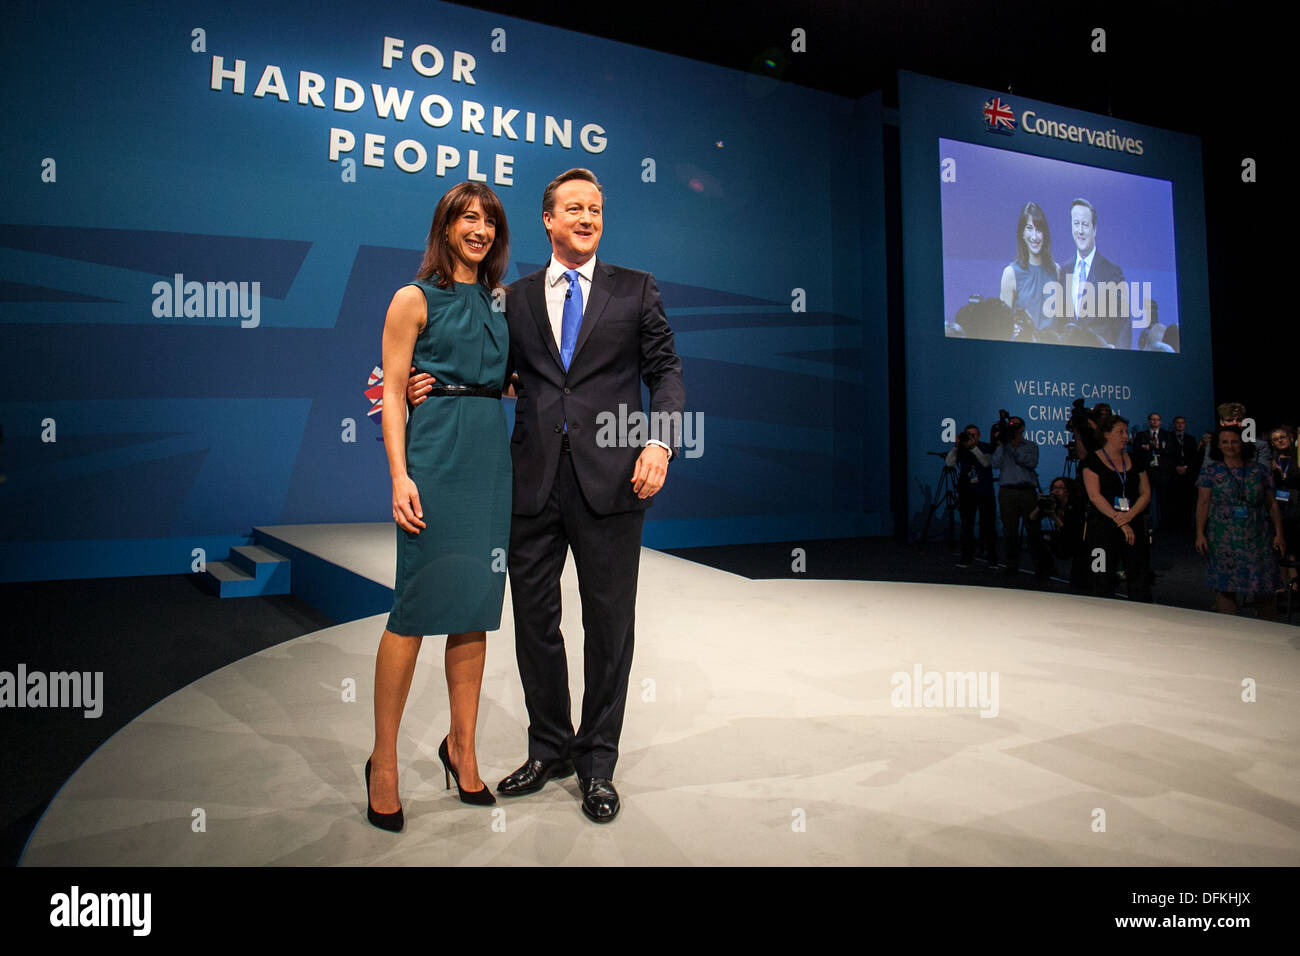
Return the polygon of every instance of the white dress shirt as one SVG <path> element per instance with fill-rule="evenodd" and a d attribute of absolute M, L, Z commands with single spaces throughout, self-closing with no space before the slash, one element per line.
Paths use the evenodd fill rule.
<path fill-rule="evenodd" d="M 568 288 L 568 279 L 565 273 L 569 269 L 552 255 L 546 271 L 545 294 L 548 317 L 557 348 L 561 348 L 563 310 Z M 582 303 L 584 319 L 587 303 L 590 298 L 591 286 L 596 258 L 593 254 L 584 264 L 577 268 L 579 285 L 582 293 Z"/>

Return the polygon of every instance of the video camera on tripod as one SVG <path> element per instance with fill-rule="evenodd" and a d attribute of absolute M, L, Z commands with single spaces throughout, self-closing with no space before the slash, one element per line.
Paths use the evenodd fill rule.
<path fill-rule="evenodd" d="M 1011 416 L 1006 409 L 999 409 L 999 420 L 990 427 L 990 440 L 996 444 L 1005 444 L 1023 436 L 1025 425 L 1024 419 L 1018 416 Z"/>

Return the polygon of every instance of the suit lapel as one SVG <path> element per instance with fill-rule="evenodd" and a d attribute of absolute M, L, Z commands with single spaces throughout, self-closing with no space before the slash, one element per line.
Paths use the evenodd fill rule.
<path fill-rule="evenodd" d="M 571 368 L 600 318 L 611 297 L 613 267 L 597 259 L 592 275 L 590 298 L 585 307 L 583 318 L 571 363 Z"/>
<path fill-rule="evenodd" d="M 551 326 L 545 298 L 546 267 L 541 272 L 536 273 L 525 292 L 525 298 L 544 345 L 559 368 L 563 371 L 563 366 Z"/>

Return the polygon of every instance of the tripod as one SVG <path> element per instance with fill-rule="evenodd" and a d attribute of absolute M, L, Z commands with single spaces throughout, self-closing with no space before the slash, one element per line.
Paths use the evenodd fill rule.
<path fill-rule="evenodd" d="M 920 545 L 922 549 L 931 539 L 931 529 L 936 512 L 942 512 L 947 521 L 946 540 L 950 546 L 954 540 L 955 517 L 958 510 L 956 484 L 957 468 L 946 464 L 947 452 L 926 452 L 945 459 L 923 524 L 920 537 Z"/>
<path fill-rule="evenodd" d="M 1071 445 L 1067 443 L 1064 454 L 1065 456 L 1061 476 L 1073 479 L 1077 477 L 1079 462 L 1074 456 Z"/>

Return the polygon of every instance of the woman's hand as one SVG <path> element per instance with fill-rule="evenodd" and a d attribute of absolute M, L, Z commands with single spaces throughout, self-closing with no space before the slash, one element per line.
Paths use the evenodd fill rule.
<path fill-rule="evenodd" d="M 1273 543 L 1274 547 L 1281 556 L 1287 556 L 1286 543 L 1282 531 L 1278 529 L 1273 538 Z"/>
<path fill-rule="evenodd" d="M 1132 513 L 1129 511 L 1117 511 L 1115 514 L 1113 519 L 1116 525 L 1123 528 L 1127 526 L 1132 519 Z"/>
<path fill-rule="evenodd" d="M 1198 532 L 1196 536 L 1195 545 L 1195 550 L 1202 555 L 1208 554 L 1209 550 L 1208 542 L 1203 532 Z"/>
<path fill-rule="evenodd" d="M 393 479 L 393 518 L 407 532 L 417 534 L 427 525 L 422 519 L 422 509 L 417 486 L 409 476 Z"/>
<path fill-rule="evenodd" d="M 1136 537 L 1133 528 L 1127 524 L 1121 525 L 1127 545 L 1131 546 L 1135 544 Z"/>

